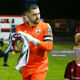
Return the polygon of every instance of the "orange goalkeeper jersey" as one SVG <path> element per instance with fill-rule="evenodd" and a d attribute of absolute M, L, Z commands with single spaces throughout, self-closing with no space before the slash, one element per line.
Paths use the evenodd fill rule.
<path fill-rule="evenodd" d="M 47 23 L 43 23 L 45 22 L 40 21 L 38 25 L 34 26 L 33 28 L 27 24 L 27 22 L 17 26 L 16 30 L 17 31 L 15 32 L 22 31 L 29 34 L 35 38 L 39 40 L 40 40 L 40 45 L 39 46 L 32 44 L 34 43 L 29 42 L 30 48 L 30 54 L 28 64 L 26 66 L 22 67 L 22 75 L 23 77 L 27 77 L 29 75 L 34 73 L 46 71 L 48 68 L 48 62 L 47 51 L 50 51 L 51 50 L 53 46 L 53 42 L 52 31 L 50 25 Z"/>

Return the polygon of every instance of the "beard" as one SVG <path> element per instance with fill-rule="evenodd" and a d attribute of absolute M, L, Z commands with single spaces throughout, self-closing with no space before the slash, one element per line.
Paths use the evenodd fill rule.
<path fill-rule="evenodd" d="M 33 21 L 33 24 L 38 24 L 40 21 L 40 19 L 36 19 L 38 20 Z"/>
<path fill-rule="evenodd" d="M 38 24 L 40 22 L 40 18 L 37 18 L 34 20 L 30 18 L 30 22 L 34 24 Z"/>

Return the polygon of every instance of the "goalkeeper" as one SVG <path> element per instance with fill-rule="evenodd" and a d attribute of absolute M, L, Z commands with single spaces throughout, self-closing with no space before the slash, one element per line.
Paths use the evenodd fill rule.
<path fill-rule="evenodd" d="M 48 62 L 47 51 L 50 51 L 51 50 L 53 46 L 53 42 L 52 31 L 50 25 L 47 23 L 42 22 L 44 21 L 40 21 L 40 11 L 38 5 L 34 4 L 35 3 L 31 3 L 26 7 L 25 14 L 26 18 L 27 16 L 27 22 L 26 22 L 22 24 L 17 26 L 16 31 L 16 32 L 21 34 L 26 37 L 26 38 L 29 42 L 30 52 L 28 63 L 27 65 L 20 68 L 19 70 L 22 74 L 23 80 L 45 80 L 46 75 L 48 68 Z M 15 51 L 15 54 L 18 50 L 19 52 L 19 48 L 18 46 L 20 45 L 18 45 Z"/>

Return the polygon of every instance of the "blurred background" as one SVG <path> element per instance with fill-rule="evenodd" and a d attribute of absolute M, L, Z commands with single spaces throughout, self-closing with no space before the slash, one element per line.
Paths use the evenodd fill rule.
<path fill-rule="evenodd" d="M 0 5 L 0 17 L 3 17 L 1 18 L 0 19 L 0 23 L 1 23 L 0 25 L 3 29 L 3 30 L 0 30 L 0 31 L 5 32 L 3 31 L 7 32 L 6 31 L 9 32 L 11 30 L 12 32 L 14 28 L 14 31 L 16 27 L 21 21 L 16 23 L 16 19 L 14 19 L 14 17 L 19 18 L 20 18 L 22 13 L 23 13 L 25 8 L 29 2 L 34 2 L 38 4 L 40 8 L 41 14 L 41 18 L 46 22 L 50 23 L 51 26 L 53 31 L 54 36 L 54 40 L 56 40 L 53 42 L 60 41 L 62 41 L 62 39 L 65 41 L 69 40 L 72 41 L 75 34 L 75 33 L 79 32 L 80 24 L 80 13 L 79 8 L 80 10 L 79 0 L 1 0 Z M 10 19 L 12 19 L 14 24 L 11 24 L 12 23 L 7 24 L 8 25 L 10 24 L 11 27 L 11 29 L 10 30 L 5 28 L 5 29 L 4 31 L 4 26 L 3 24 L 7 23 L 5 20 L 6 19 L 8 19 L 8 22 L 9 20 L 10 22 L 9 18 Z"/>

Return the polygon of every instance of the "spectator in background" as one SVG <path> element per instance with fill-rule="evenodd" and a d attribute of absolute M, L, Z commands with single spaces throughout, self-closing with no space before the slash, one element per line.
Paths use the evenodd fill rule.
<path fill-rule="evenodd" d="M 64 78 L 67 80 L 80 80 L 80 33 L 77 33 L 75 36 L 75 43 L 72 48 L 74 49 L 72 50 L 78 50 L 75 52 L 78 52 L 74 54 L 74 58 L 75 57 L 73 61 L 68 63 L 65 71 Z"/>
<path fill-rule="evenodd" d="M 4 57 L 4 62 L 3 66 L 9 66 L 7 63 L 8 57 L 8 53 L 4 54 L 6 53 L 3 51 L 2 52 L 2 47 L 4 44 L 3 39 L 0 39 L 0 58 L 3 57 Z"/>

